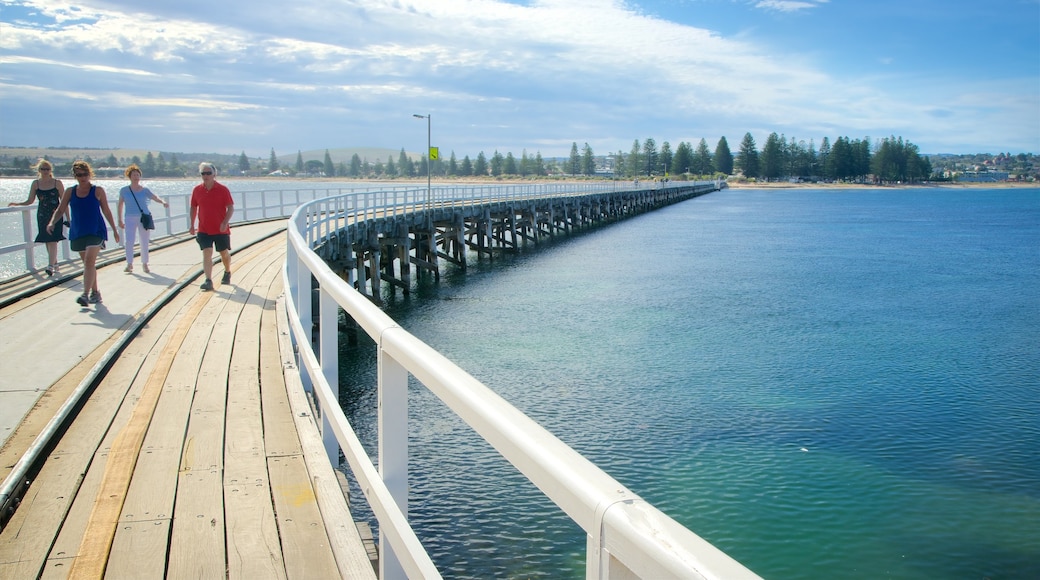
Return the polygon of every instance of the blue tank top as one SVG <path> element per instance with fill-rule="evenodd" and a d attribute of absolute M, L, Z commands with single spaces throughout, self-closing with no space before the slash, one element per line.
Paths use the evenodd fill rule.
<path fill-rule="evenodd" d="M 100 207 L 100 203 L 96 196 L 96 186 L 92 185 L 89 194 L 81 199 L 77 194 L 77 185 L 71 188 L 70 202 L 71 214 L 71 224 L 69 232 L 69 239 L 73 240 L 87 236 L 98 236 L 103 240 L 107 240 L 107 228 Z"/>

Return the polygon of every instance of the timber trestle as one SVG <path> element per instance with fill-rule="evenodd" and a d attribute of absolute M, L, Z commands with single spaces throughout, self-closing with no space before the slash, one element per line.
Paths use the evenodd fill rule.
<path fill-rule="evenodd" d="M 499 200 L 435 202 L 409 213 L 361 218 L 344 216 L 338 229 L 314 249 L 334 271 L 361 293 L 377 303 L 381 303 L 382 281 L 409 294 L 413 274 L 440 276 L 438 257 L 465 269 L 469 250 L 479 259 L 492 259 L 497 252 L 514 252 L 529 242 L 537 244 L 542 238 L 570 233 L 628 217 L 715 191 L 717 183 L 692 185 L 586 194 L 540 196 Z"/>

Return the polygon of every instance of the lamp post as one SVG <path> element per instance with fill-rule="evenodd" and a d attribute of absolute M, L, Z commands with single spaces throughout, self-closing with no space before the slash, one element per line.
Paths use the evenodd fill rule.
<path fill-rule="evenodd" d="M 427 159 L 427 191 L 425 209 L 429 211 L 431 203 L 431 185 L 432 161 L 430 157 L 431 145 L 431 133 L 432 115 L 428 114 L 427 115 L 413 114 L 413 117 L 420 119 L 426 119 L 428 122 Z"/>

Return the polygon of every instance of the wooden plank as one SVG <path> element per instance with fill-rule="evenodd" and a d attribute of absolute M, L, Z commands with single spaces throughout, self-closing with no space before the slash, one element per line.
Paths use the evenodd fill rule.
<path fill-rule="evenodd" d="M 302 452 L 285 387 L 283 372 L 296 367 L 292 352 L 284 353 L 280 351 L 277 322 L 275 312 L 270 309 L 265 309 L 260 332 L 260 372 L 266 452 L 269 457 L 285 455 L 297 455 Z"/>
<path fill-rule="evenodd" d="M 41 578 L 67 578 L 77 554 L 83 531 L 93 505 L 91 501 L 74 501 L 62 525 L 57 539 L 51 548 L 44 564 Z M 104 470 L 99 468 L 93 468 L 88 470 L 82 482 L 77 498 L 83 497 L 85 491 L 98 490 Z M 97 453 L 97 460 L 101 462 L 105 461 L 107 457 L 107 451 L 102 450 Z"/>
<path fill-rule="evenodd" d="M 38 476 L 38 483 L 41 478 L 47 483 L 33 484 L 22 499 L 21 505 L 0 535 L 0 578 L 35 578 L 41 573 L 48 550 L 71 503 L 69 499 L 74 496 L 81 482 L 80 472 L 71 472 L 55 465 L 61 462 L 62 454 L 51 454 Z"/>
<path fill-rule="evenodd" d="M 339 577 L 339 572 L 335 558 L 332 554 L 315 493 L 307 476 L 306 464 L 302 456 L 271 457 L 268 462 L 273 498 L 281 534 L 282 546 L 288 578 L 304 579 Z"/>
<path fill-rule="evenodd" d="M 103 576 L 108 560 L 110 550 L 133 472 L 168 371 L 196 313 L 202 310 L 209 297 L 196 300 L 190 307 L 186 317 L 177 324 L 166 346 L 148 377 L 138 401 L 133 406 L 130 417 L 113 440 L 105 470 L 78 552 L 70 573 L 70 578 L 98 578 Z"/>
<path fill-rule="evenodd" d="M 307 458 L 297 454 L 274 456 L 269 452 L 269 470 L 274 463 L 276 469 L 272 471 L 272 487 L 276 488 L 274 474 L 278 467 L 296 466 L 300 457 L 304 463 L 298 467 L 306 470 L 297 475 L 301 484 L 305 477 L 311 489 L 325 494 L 334 493 L 333 501 L 315 498 L 318 514 L 325 527 L 326 546 L 336 567 L 336 572 L 328 571 L 328 577 L 360 578 L 375 577 L 373 570 L 346 505 L 345 499 L 337 486 L 333 493 L 326 484 L 333 471 L 329 464 L 316 431 L 311 431 L 312 441 L 322 450 L 319 460 L 327 470 L 316 478 L 308 468 Z M 286 448 L 302 449 L 296 429 L 285 426 L 284 421 L 293 419 L 293 408 L 288 402 L 284 372 L 268 367 L 262 381 L 265 400 L 277 403 L 273 408 L 265 408 L 265 416 L 280 413 L 280 417 L 265 417 L 265 423 L 286 428 L 278 434 L 284 437 Z M 291 348 L 286 352 L 282 352 L 283 340 L 288 344 L 287 326 L 279 328 L 279 315 L 284 316 L 278 296 L 282 290 L 282 280 L 279 274 L 272 282 L 268 295 L 274 302 L 274 308 L 265 308 L 260 331 L 263 358 L 268 361 L 276 360 L 292 364 Z M 294 552 L 288 548 L 302 541 L 311 551 L 323 547 L 312 539 L 295 539 L 296 529 L 283 525 L 282 534 L 287 567 L 290 577 L 306 577 L 311 571 L 307 569 L 299 570 L 290 557 Z M 326 512 L 325 503 L 336 504 L 337 499 L 342 510 Z M 295 499 L 307 502 L 303 487 Z M 283 507 L 279 511 L 279 521 L 283 522 L 285 513 Z M 329 521 L 329 516 L 343 518 L 337 521 Z M 355 533 L 353 537 L 344 532 L 349 529 Z M 280 494 L 274 494 L 277 506 Z"/>
<path fill-rule="evenodd" d="M 80 491 L 79 483 L 87 472 L 116 413 L 126 396 L 137 370 L 141 357 L 149 348 L 145 340 L 131 342 L 124 353 L 128 364 L 115 364 L 109 373 L 110 379 L 102 381 L 83 407 L 37 475 L 27 498 L 0 537 L 0 559 L 7 559 L 3 554 L 5 550 L 17 551 L 21 560 L 36 561 L 42 556 L 46 559 Z M 65 543 L 57 548 L 67 554 L 79 552 Z M 93 498 L 87 498 L 87 505 L 91 505 Z M 40 501 L 50 497 L 51 501 Z"/>
<path fill-rule="evenodd" d="M 241 287 L 248 287 L 254 260 L 243 264 L 240 259 L 236 272 L 240 281 L 229 293 L 222 292 L 229 299 L 214 301 L 215 307 L 203 314 L 203 320 L 214 320 L 213 326 L 199 371 L 182 457 L 174 510 L 174 524 L 171 534 L 168 570 L 169 577 L 223 577 L 227 571 L 225 507 L 223 489 L 224 449 L 228 378 L 237 322 L 247 294 Z"/>
<path fill-rule="evenodd" d="M 280 268 L 279 272 L 271 281 L 258 335 L 260 339 L 260 372 L 265 440 L 265 446 L 268 457 L 284 455 L 297 455 L 302 452 L 286 391 L 283 373 L 286 366 L 293 368 L 295 364 L 291 350 L 287 354 L 281 351 L 277 319 L 278 297 L 283 289 Z"/>
<path fill-rule="evenodd" d="M 368 555 L 339 484 L 331 463 L 326 454 L 323 442 L 301 384 L 299 375 L 292 360 L 292 348 L 283 300 L 279 298 L 279 304 L 275 310 L 281 359 L 293 365 L 285 367 L 284 384 L 311 481 L 315 489 L 326 530 L 338 567 L 340 576 L 346 578 L 376 578 Z"/>
<path fill-rule="evenodd" d="M 229 373 L 225 435 L 225 465 L 224 476 L 229 578 L 285 578 L 285 573 L 267 470 L 260 390 L 260 322 L 266 298 L 260 291 L 270 285 L 271 269 L 277 253 L 266 255 L 267 267 L 258 273 L 260 277 L 251 289 L 238 321 Z"/>
<path fill-rule="evenodd" d="M 175 297 L 168 306 L 161 310 L 149 321 L 117 360 L 99 388 L 108 390 L 107 382 L 113 385 L 130 384 L 129 388 L 95 459 L 91 464 L 83 484 L 67 516 L 56 541 L 50 552 L 46 573 L 61 572 L 68 574 L 73 560 L 78 554 L 107 465 L 108 451 L 120 430 L 130 421 L 134 408 L 141 396 L 171 335 L 168 329 L 184 316 L 184 309 L 188 300 L 184 297 Z"/>
<path fill-rule="evenodd" d="M 121 522 L 113 542 L 108 571 L 113 577 L 131 577 L 135 574 L 160 577 L 165 573 L 169 534 L 163 537 L 162 548 L 141 553 L 137 546 L 148 545 L 149 538 L 137 538 L 137 534 L 151 534 L 151 528 L 137 524 L 160 521 L 167 522 L 167 530 L 171 529 L 178 478 L 184 447 L 186 430 L 199 372 L 212 329 L 212 312 L 206 312 L 192 327 L 188 336 L 178 351 L 176 360 L 169 373 L 125 501 Z M 190 294 L 194 298 L 201 294 Z"/>
<path fill-rule="evenodd" d="M 136 574 L 160 577 L 165 573 L 169 534 L 153 534 L 155 526 L 171 529 L 187 425 L 196 388 L 198 374 L 212 330 L 207 313 L 224 306 L 220 300 L 213 307 L 212 294 L 189 292 L 185 294 L 196 304 L 206 300 L 211 301 L 200 313 L 187 320 L 190 326 L 179 348 L 173 349 L 176 355 L 167 374 L 127 492 L 116 533 L 112 543 L 107 571 L 114 577 L 132 577 Z M 148 552 L 139 552 L 140 545 L 151 545 L 160 538 L 163 544 Z"/>

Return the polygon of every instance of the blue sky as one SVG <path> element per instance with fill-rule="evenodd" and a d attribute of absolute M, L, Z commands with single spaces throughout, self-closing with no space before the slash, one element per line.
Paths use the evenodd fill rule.
<path fill-rule="evenodd" d="M 939 1 L 935 0 L 429 0 L 357 0 L 216 2 L 149 0 L 0 0 L 0 145 L 134 148 L 178 152 L 248 153 L 251 157 L 345 147 L 381 147 L 422 151 L 426 144 L 426 122 L 411 115 L 432 114 L 432 140 L 444 156 L 526 152 L 550 157 L 568 154 L 572 143 L 589 144 L 596 154 L 629 151 L 635 139 L 714 144 L 724 135 L 734 152 L 747 131 L 762 145 L 771 131 L 818 145 L 822 138 L 902 136 L 927 153 L 1040 152 L 1040 0 Z"/>

